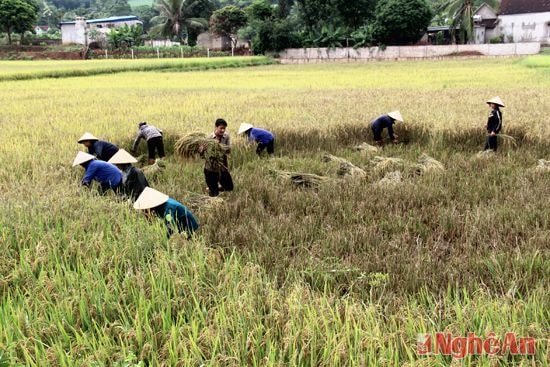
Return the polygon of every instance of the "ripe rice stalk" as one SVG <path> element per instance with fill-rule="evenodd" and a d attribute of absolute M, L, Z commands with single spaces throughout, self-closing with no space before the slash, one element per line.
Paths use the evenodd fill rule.
<path fill-rule="evenodd" d="M 535 170 L 540 173 L 545 172 L 550 172 L 550 160 L 540 159 L 539 159 L 536 166 L 535 165 Z"/>
<path fill-rule="evenodd" d="M 192 210 L 209 209 L 216 207 L 218 207 L 226 201 L 220 197 L 212 197 L 205 195 L 194 193 L 188 193 L 183 202 L 187 206 Z"/>
<path fill-rule="evenodd" d="M 388 173 L 381 179 L 375 183 L 376 186 L 381 187 L 392 186 L 401 184 L 403 180 L 402 179 L 403 176 L 401 171 L 397 170 L 398 171 L 393 171 Z"/>
<path fill-rule="evenodd" d="M 354 147 L 355 150 L 373 153 L 379 152 L 377 151 L 381 150 L 377 147 L 369 144 L 365 142 L 363 142 L 363 143 Z"/>
<path fill-rule="evenodd" d="M 376 156 L 370 161 L 374 166 L 374 170 L 377 171 L 382 171 L 387 169 L 392 168 L 395 166 L 403 166 L 405 162 L 404 159 L 388 157 Z"/>
<path fill-rule="evenodd" d="M 515 138 L 509 135 L 503 134 L 498 134 L 498 137 L 500 137 L 504 146 L 518 147 L 517 146 L 517 142 Z"/>
<path fill-rule="evenodd" d="M 272 169 L 270 169 L 270 173 L 279 178 L 283 179 L 288 180 L 296 186 L 303 188 L 309 188 L 318 189 L 324 182 L 328 181 L 329 178 L 309 173 L 303 173 L 287 171 Z"/>
<path fill-rule="evenodd" d="M 417 165 L 416 163 L 416 172 L 420 174 L 428 172 L 443 172 L 445 169 L 444 165 L 440 162 L 424 153 L 419 157 Z"/>
<path fill-rule="evenodd" d="M 487 159 L 491 158 L 495 156 L 495 152 L 493 150 L 487 149 L 488 150 L 484 150 L 477 153 L 475 157 L 479 159 Z"/>
<path fill-rule="evenodd" d="M 175 145 L 175 152 L 182 157 L 187 158 L 201 157 L 209 161 L 212 165 L 221 166 L 223 167 L 224 163 L 225 151 L 222 145 L 217 141 L 213 139 L 209 139 L 205 134 L 199 133 L 193 133 L 180 138 Z"/>
<path fill-rule="evenodd" d="M 145 176 L 149 178 L 150 179 L 154 177 L 163 170 L 166 166 L 165 162 L 160 159 L 156 159 L 154 164 L 146 166 L 145 166 L 141 169 Z"/>
<path fill-rule="evenodd" d="M 342 158 L 326 153 L 323 157 L 323 162 L 335 162 L 339 164 L 339 167 L 337 173 L 340 176 L 363 177 L 367 177 L 366 171 L 356 166 L 350 162 Z"/>

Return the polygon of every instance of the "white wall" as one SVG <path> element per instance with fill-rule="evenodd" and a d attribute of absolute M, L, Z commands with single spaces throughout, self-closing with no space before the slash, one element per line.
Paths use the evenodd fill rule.
<path fill-rule="evenodd" d="M 542 13 L 517 14 L 511 15 L 499 15 L 499 22 L 496 28 L 495 34 L 504 34 L 506 40 L 508 36 L 513 36 L 513 42 L 540 42 L 544 44 L 550 44 L 550 12 L 546 12 Z"/>
<path fill-rule="evenodd" d="M 130 26 L 138 24 L 142 24 L 142 22 L 138 20 L 132 20 L 120 22 L 108 23 L 96 23 L 88 24 L 83 20 L 78 20 L 73 24 L 61 24 L 62 42 L 64 44 L 79 44 L 84 45 L 88 44 L 92 41 L 87 38 L 87 33 L 93 30 L 97 31 L 105 36 L 114 28 L 117 28 L 126 25 Z M 101 24 L 101 28 L 97 26 Z"/>

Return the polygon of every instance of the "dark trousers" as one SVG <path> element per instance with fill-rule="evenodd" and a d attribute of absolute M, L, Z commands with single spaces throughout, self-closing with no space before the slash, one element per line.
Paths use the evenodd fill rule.
<path fill-rule="evenodd" d="M 372 130 L 375 142 L 379 142 L 383 140 L 382 137 L 382 130 L 378 129 L 377 129 L 373 127 Z"/>
<path fill-rule="evenodd" d="M 152 138 L 147 141 L 148 151 L 148 158 L 152 160 L 155 159 L 155 150 L 158 154 L 160 159 L 161 158 L 165 157 L 165 153 L 164 148 L 163 139 L 160 135 L 159 137 L 156 137 Z"/>
<path fill-rule="evenodd" d="M 490 150 L 497 151 L 497 135 L 491 136 L 492 135 L 488 135 L 485 147 L 485 150 L 492 149 Z"/>
<path fill-rule="evenodd" d="M 267 153 L 271 156 L 274 152 L 274 140 L 275 142 L 274 138 L 273 140 L 266 144 L 260 143 L 259 142 L 256 151 L 257 155 L 261 155 L 262 152 L 267 149 Z"/>
<path fill-rule="evenodd" d="M 214 197 L 219 195 L 220 190 L 219 186 L 221 186 L 221 191 L 232 191 L 234 187 L 232 178 L 228 170 L 223 170 L 220 172 L 216 172 L 210 171 L 205 169 L 204 172 L 206 183 L 208 187 L 210 196 Z"/>

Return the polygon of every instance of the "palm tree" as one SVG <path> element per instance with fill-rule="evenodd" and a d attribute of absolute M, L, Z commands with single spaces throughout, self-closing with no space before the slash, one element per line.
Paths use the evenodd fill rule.
<path fill-rule="evenodd" d="M 451 19 L 450 29 L 451 37 L 454 41 L 456 30 L 459 29 L 465 42 L 472 40 L 473 36 L 474 22 L 473 24 L 474 0 L 450 0 L 442 4 L 442 9 L 447 11 Z"/>
<path fill-rule="evenodd" d="M 159 15 L 151 19 L 151 23 L 156 25 L 151 28 L 151 34 L 159 34 L 166 37 L 174 38 L 181 42 L 185 42 L 184 33 L 187 34 L 187 31 L 190 27 L 195 29 L 200 28 L 207 27 L 207 20 L 203 18 L 198 18 L 192 17 L 193 11 L 197 3 L 197 0 L 156 0 L 154 7 L 159 11 Z"/>

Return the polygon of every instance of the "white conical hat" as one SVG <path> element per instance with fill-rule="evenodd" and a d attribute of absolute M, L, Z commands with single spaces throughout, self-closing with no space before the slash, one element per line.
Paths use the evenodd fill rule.
<path fill-rule="evenodd" d="M 502 107 L 505 107 L 504 103 L 500 97 L 496 96 L 486 101 L 487 104 L 492 103 Z"/>
<path fill-rule="evenodd" d="M 149 187 L 146 187 L 138 198 L 134 204 L 134 209 L 141 210 L 149 209 L 154 208 L 168 201 L 169 196 Z"/>
<path fill-rule="evenodd" d="M 248 123 L 241 123 L 241 124 L 238 131 L 238 135 L 239 135 L 249 130 L 254 127 L 254 126 Z"/>
<path fill-rule="evenodd" d="M 114 164 L 129 164 L 136 163 L 138 162 L 136 158 L 134 157 L 124 149 L 119 149 L 117 153 L 116 152 L 108 162 Z"/>
<path fill-rule="evenodd" d="M 80 151 L 75 158 L 72 166 L 74 167 L 81 164 L 95 159 L 96 157 L 90 154 Z"/>
<path fill-rule="evenodd" d="M 86 132 L 78 141 L 78 143 L 82 143 L 84 141 L 95 141 L 99 140 L 99 139 L 90 133 Z"/>
<path fill-rule="evenodd" d="M 404 121 L 402 116 L 400 112 L 398 111 L 393 111 L 389 113 L 388 112 L 388 116 L 392 118 L 397 121 L 402 122 Z"/>

